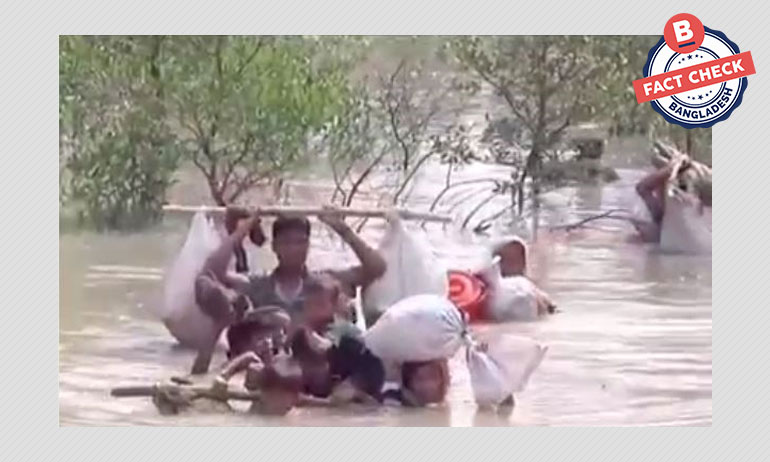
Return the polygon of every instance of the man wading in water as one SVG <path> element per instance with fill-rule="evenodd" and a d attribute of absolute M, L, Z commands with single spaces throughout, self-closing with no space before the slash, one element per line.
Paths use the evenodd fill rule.
<path fill-rule="evenodd" d="M 635 185 L 637 193 L 643 200 L 650 214 L 651 221 L 642 220 L 634 218 L 630 219 L 631 223 L 637 230 L 642 241 L 649 243 L 660 243 L 663 219 L 666 212 L 665 208 L 667 188 L 672 177 L 680 183 L 680 187 L 684 192 L 687 188 L 682 175 L 693 165 L 688 157 L 681 157 L 671 161 L 665 166 L 647 175 Z M 705 207 L 712 208 L 711 187 L 710 179 L 698 178 L 693 185 L 693 191 L 687 193 L 697 202 L 697 206 L 701 213 Z"/>
<path fill-rule="evenodd" d="M 311 227 L 308 218 L 279 216 L 272 225 L 272 248 L 278 258 L 278 266 L 268 275 L 250 275 L 228 272 L 228 264 L 246 236 L 257 231 L 261 225 L 258 212 L 240 221 L 232 233 L 207 260 L 196 282 L 196 300 L 203 311 L 216 322 L 208 344 L 200 349 L 191 373 L 200 374 L 207 372 L 217 339 L 226 327 L 238 321 L 249 304 L 254 307 L 273 305 L 284 308 L 293 319 L 301 314 L 304 298 L 305 282 L 309 276 L 306 265 Z M 325 270 L 340 282 L 341 296 L 354 297 L 356 287 L 364 287 L 385 273 L 386 263 L 380 254 L 365 243 L 344 221 L 340 212 L 332 207 L 326 207 L 319 219 L 334 230 L 353 250 L 361 264 L 342 270 Z M 228 207 L 228 216 L 243 216 L 243 210 Z M 340 300 L 341 305 L 347 300 Z"/>

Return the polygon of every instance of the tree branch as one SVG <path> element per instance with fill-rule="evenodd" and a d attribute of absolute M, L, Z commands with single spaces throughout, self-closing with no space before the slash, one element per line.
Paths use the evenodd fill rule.
<path fill-rule="evenodd" d="M 432 212 L 443 197 L 447 193 L 451 190 L 464 185 L 481 183 L 488 182 L 496 183 L 497 180 L 485 178 L 483 179 L 464 180 L 453 184 L 445 186 L 445 187 L 435 198 L 431 205 L 429 210 Z"/>
<path fill-rule="evenodd" d="M 245 69 L 253 60 L 257 55 L 264 44 L 263 40 L 261 37 L 257 39 L 257 43 L 254 49 L 250 55 L 241 63 L 236 71 L 236 76 L 240 77 Z"/>
<path fill-rule="evenodd" d="M 548 229 L 552 231 L 559 230 L 570 231 L 582 226 L 590 222 L 600 219 L 608 218 L 609 219 L 615 219 L 626 220 L 628 217 L 621 217 L 613 215 L 618 212 L 627 212 L 622 209 L 614 209 L 597 215 L 591 216 L 574 223 L 563 225 L 553 226 Z"/>
<path fill-rule="evenodd" d="M 476 205 L 463 222 L 461 228 L 465 229 L 468 224 L 470 220 L 479 210 L 493 199 L 499 195 L 496 193 L 492 193 Z"/>
<path fill-rule="evenodd" d="M 367 167 L 362 173 L 352 186 L 345 202 L 345 206 L 350 206 L 355 195 L 358 191 L 363 182 L 370 174 L 373 170 L 380 162 L 384 157 L 387 151 L 384 147 L 380 153 Z"/>
<path fill-rule="evenodd" d="M 240 178 L 234 177 L 233 181 L 234 187 L 233 191 L 228 197 L 228 202 L 232 203 L 246 191 L 251 188 L 264 178 L 269 175 L 270 171 L 259 172 L 253 171 Z"/>
<path fill-rule="evenodd" d="M 421 157 L 409 173 L 404 179 L 401 185 L 397 191 L 394 197 L 393 202 L 395 205 L 403 192 L 414 176 L 423 164 L 431 157 L 436 153 L 430 152 Z"/>

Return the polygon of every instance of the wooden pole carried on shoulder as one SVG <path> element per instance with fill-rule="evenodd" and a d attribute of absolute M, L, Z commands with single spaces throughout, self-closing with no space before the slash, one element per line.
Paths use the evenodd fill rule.
<path fill-rule="evenodd" d="M 265 206 L 257 208 L 262 216 L 291 215 L 311 216 L 318 215 L 324 212 L 323 207 L 297 206 Z M 391 209 L 405 220 L 414 220 L 430 222 L 438 222 L 447 223 L 453 220 L 450 216 L 432 213 L 420 212 L 399 208 Z M 201 211 L 205 213 L 225 214 L 226 207 L 218 206 L 210 206 L 206 205 L 196 206 L 172 204 L 163 205 L 164 212 L 171 213 L 195 213 Z M 345 216 L 379 218 L 384 218 L 391 210 L 375 209 L 361 209 L 340 207 L 336 209 Z M 252 210 L 257 211 L 256 206 Z"/>

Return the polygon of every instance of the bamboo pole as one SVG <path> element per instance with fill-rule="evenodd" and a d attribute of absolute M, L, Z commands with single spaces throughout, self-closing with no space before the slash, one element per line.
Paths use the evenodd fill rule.
<path fill-rule="evenodd" d="M 116 387 L 111 390 L 111 396 L 120 398 L 131 397 L 154 397 L 160 394 L 166 394 L 170 396 L 176 396 L 185 401 L 192 401 L 199 398 L 206 398 L 219 401 L 233 400 L 250 401 L 258 401 L 261 394 L 257 391 L 252 391 L 224 389 L 218 390 L 215 387 L 202 385 L 187 385 L 172 383 L 157 383 L 152 385 L 132 386 Z"/>
<path fill-rule="evenodd" d="M 299 215 L 308 216 L 318 215 L 324 212 L 324 208 L 320 207 L 288 206 L 266 206 L 258 208 L 252 207 L 254 211 L 259 210 L 260 215 L 266 216 L 287 215 Z M 392 210 L 401 218 L 407 220 L 413 220 L 448 223 L 452 221 L 452 218 L 446 215 L 432 213 L 420 212 L 400 208 Z M 173 204 L 167 204 L 163 206 L 164 212 L 171 213 L 195 213 L 201 211 L 205 213 L 225 214 L 226 207 L 218 206 L 210 206 L 206 205 L 196 206 Z M 341 214 L 352 217 L 385 218 L 390 211 L 379 209 L 360 209 L 339 207 L 337 209 Z"/>
<path fill-rule="evenodd" d="M 195 400 L 204 398 L 220 402 L 226 402 L 230 400 L 256 402 L 261 399 L 261 393 L 257 391 L 250 391 L 220 387 L 167 382 L 147 385 L 114 387 L 110 392 L 111 396 L 118 398 L 143 397 L 151 398 L 161 413 L 176 414 L 183 408 L 192 405 Z M 322 398 L 301 394 L 297 405 L 304 407 L 327 407 L 335 404 L 333 399 L 327 398 Z"/>

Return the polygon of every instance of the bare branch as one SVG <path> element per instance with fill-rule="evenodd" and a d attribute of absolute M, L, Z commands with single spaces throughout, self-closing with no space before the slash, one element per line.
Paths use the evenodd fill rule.
<path fill-rule="evenodd" d="M 260 172 L 254 171 L 248 173 L 240 178 L 234 177 L 232 182 L 235 186 L 232 192 L 228 197 L 229 202 L 233 202 L 245 192 L 254 186 L 270 174 L 270 170 Z"/>
<path fill-rule="evenodd" d="M 253 137 L 250 133 L 242 140 L 243 142 L 240 152 L 236 158 L 225 162 L 226 164 L 225 170 L 222 181 L 226 184 L 235 170 L 251 151 L 251 147 L 253 143 Z M 222 157 L 226 157 L 226 147 L 217 151 Z"/>
<path fill-rule="evenodd" d="M 385 101 L 385 105 L 389 116 L 389 120 L 394 137 L 403 151 L 404 157 L 403 168 L 404 172 L 408 169 L 409 159 L 411 155 L 410 151 L 404 139 L 400 134 L 397 119 L 401 105 L 401 101 L 397 98 L 395 98 L 393 92 L 396 78 L 403 68 L 405 64 L 405 60 L 403 58 L 399 63 L 395 71 L 391 74 L 386 91 Z M 395 105 L 393 102 L 395 99 Z"/>
<path fill-rule="evenodd" d="M 347 198 L 345 202 L 345 206 L 349 206 L 352 202 L 355 195 L 358 191 L 363 182 L 380 162 L 384 157 L 387 152 L 387 150 L 383 148 L 381 152 L 366 168 L 354 183 L 351 188 Z"/>
<path fill-rule="evenodd" d="M 476 227 L 482 227 L 487 224 L 499 218 L 503 215 L 516 207 L 516 204 L 510 204 L 497 211 L 489 216 L 482 219 Z"/>
<path fill-rule="evenodd" d="M 465 180 L 452 184 L 447 184 L 443 190 L 437 195 L 431 205 L 429 210 L 433 211 L 445 194 L 449 192 L 449 191 L 458 187 L 470 184 L 475 184 L 489 182 L 495 183 L 498 181 L 493 179 L 484 178 L 482 179 Z"/>
<path fill-rule="evenodd" d="M 615 214 L 619 212 L 627 212 L 626 210 L 620 209 L 615 209 L 596 215 L 591 216 L 574 223 L 569 224 L 565 225 L 553 226 L 548 229 L 552 231 L 559 230 L 570 231 L 582 226 L 590 222 L 601 219 L 611 219 L 626 220 L 629 218 L 625 217 L 616 216 Z"/>
<path fill-rule="evenodd" d="M 342 195 L 342 202 L 344 203 L 346 200 L 346 194 L 342 187 L 340 178 L 336 168 L 336 163 L 332 160 L 330 160 L 330 165 L 332 173 L 333 180 L 335 185 L 335 189 L 332 196 L 331 201 L 333 204 L 336 199 L 338 193 Z"/>
<path fill-rule="evenodd" d="M 404 179 L 401 185 L 394 196 L 393 203 L 397 203 L 398 199 L 419 169 L 429 158 L 436 154 L 432 152 L 423 155 L 418 161 L 409 173 Z"/>
<path fill-rule="evenodd" d="M 498 197 L 498 193 L 492 193 L 477 204 L 474 208 L 469 214 L 463 222 L 461 228 L 465 229 L 472 217 L 482 208 L 494 198 Z"/>

